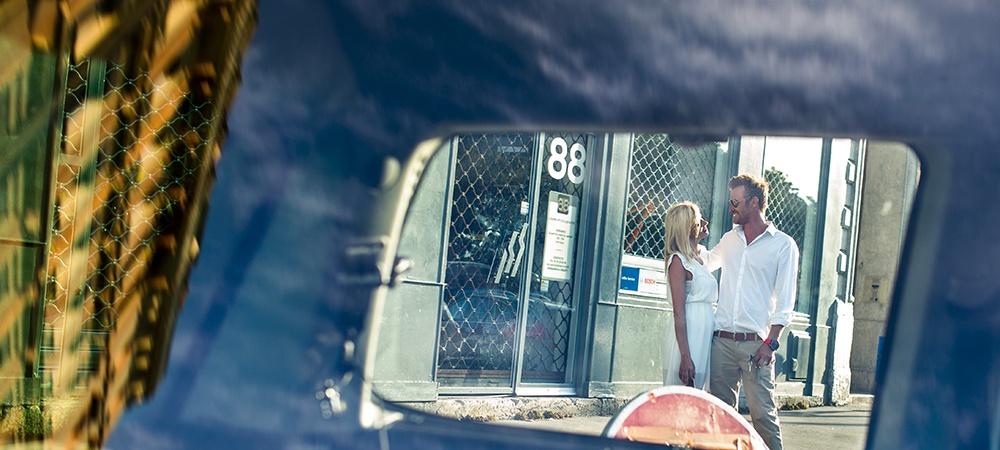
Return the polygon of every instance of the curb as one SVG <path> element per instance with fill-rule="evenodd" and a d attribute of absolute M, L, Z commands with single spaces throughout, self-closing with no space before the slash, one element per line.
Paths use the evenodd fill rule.
<path fill-rule="evenodd" d="M 851 406 L 857 406 L 872 407 L 874 403 L 874 395 L 870 394 L 851 394 L 849 404 Z"/>
<path fill-rule="evenodd" d="M 496 397 L 445 397 L 433 402 L 404 402 L 396 404 L 407 408 L 429 414 L 461 420 L 484 422 L 503 420 L 527 420 L 558 419 L 585 416 L 612 416 L 629 402 L 632 398 L 589 398 L 567 397 L 516 397 L 500 396 Z M 822 406 L 849 406 L 870 407 L 873 402 L 873 395 L 852 394 L 847 402 L 841 405 L 826 405 L 820 396 L 776 396 L 775 400 L 780 410 L 800 410 Z M 741 403 L 739 411 L 744 412 L 747 407 Z"/>
<path fill-rule="evenodd" d="M 434 402 L 418 403 L 398 403 L 399 405 L 425 413 L 457 419 L 485 422 L 501 420 L 523 420 L 556 419 L 580 416 L 612 416 L 632 398 L 581 398 L 559 397 L 462 397 L 460 398 L 443 398 Z"/>

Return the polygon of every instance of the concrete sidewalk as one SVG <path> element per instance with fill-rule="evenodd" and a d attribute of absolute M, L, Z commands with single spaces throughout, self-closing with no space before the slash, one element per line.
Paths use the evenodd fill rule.
<path fill-rule="evenodd" d="M 827 406 L 814 407 L 798 410 L 788 410 L 778 411 L 782 429 L 784 448 L 788 450 L 807 449 L 811 450 L 818 449 L 856 450 L 865 448 L 871 407 L 869 404 L 853 404 L 841 407 Z M 519 420 L 503 420 L 491 422 L 498 425 L 544 429 L 569 433 L 592 435 L 600 435 L 611 416 L 579 416 L 559 419 Z"/>

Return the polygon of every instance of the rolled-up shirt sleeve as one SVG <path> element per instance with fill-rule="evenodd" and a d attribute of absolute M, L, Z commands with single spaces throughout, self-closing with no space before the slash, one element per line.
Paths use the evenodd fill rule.
<path fill-rule="evenodd" d="M 787 326 L 791 322 L 795 302 L 798 273 L 799 251 L 794 241 L 789 239 L 787 245 L 782 250 L 778 258 L 778 265 L 773 293 L 775 304 L 774 312 L 770 316 L 769 321 L 771 325 Z"/>

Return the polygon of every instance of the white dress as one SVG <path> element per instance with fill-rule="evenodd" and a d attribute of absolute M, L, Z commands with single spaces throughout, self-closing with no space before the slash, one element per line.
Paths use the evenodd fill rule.
<path fill-rule="evenodd" d="M 708 388 L 712 336 L 715 307 L 718 299 L 718 285 L 716 280 L 706 267 L 697 261 L 686 258 L 682 255 L 677 254 L 685 269 L 692 274 L 692 279 L 686 282 L 686 295 L 685 308 L 689 348 L 695 367 L 695 378 L 694 387 L 704 390 Z M 667 334 L 667 352 L 664 369 L 664 385 L 682 385 L 678 375 L 681 358 L 673 321 L 671 320 Z M 670 297 L 670 291 L 668 286 L 668 300 Z M 667 264 L 674 256 L 670 255 Z"/>

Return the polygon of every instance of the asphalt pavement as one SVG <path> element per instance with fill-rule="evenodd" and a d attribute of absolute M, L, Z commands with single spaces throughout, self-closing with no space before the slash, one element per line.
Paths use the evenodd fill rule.
<path fill-rule="evenodd" d="M 779 411 L 779 419 L 782 429 L 784 449 L 788 450 L 807 449 L 856 450 L 865 448 L 871 407 L 867 405 L 851 405 L 840 407 L 829 406 L 815 407 L 799 410 L 789 410 Z M 497 421 L 492 423 L 503 425 L 544 429 L 586 435 L 600 435 L 605 426 L 611 418 L 606 416 L 581 416 L 559 419 L 547 419 L 526 421 L 512 420 Z"/>

